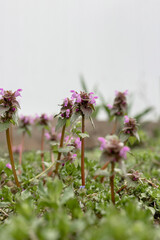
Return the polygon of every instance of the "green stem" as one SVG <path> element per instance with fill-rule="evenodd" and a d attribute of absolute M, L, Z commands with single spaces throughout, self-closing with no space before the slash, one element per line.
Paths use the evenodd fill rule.
<path fill-rule="evenodd" d="M 6 136 L 8 148 L 10 159 L 11 164 L 14 177 L 16 185 L 18 186 L 16 187 L 20 187 L 20 184 L 18 180 L 15 168 L 13 156 L 12 147 L 10 136 L 10 134 L 9 127 L 6 131 Z"/>
<path fill-rule="evenodd" d="M 54 167 L 55 163 L 52 163 L 51 166 L 46 169 L 35 177 L 29 180 L 29 182 L 31 182 L 35 180 L 36 179 L 37 179 L 47 172 Z"/>
<path fill-rule="evenodd" d="M 84 138 L 81 138 L 81 172 L 82 186 L 85 186 L 85 177 L 84 162 L 84 145 L 85 147 L 84 142 Z M 85 131 L 85 117 L 83 113 L 82 115 L 82 133 L 86 132 Z"/>

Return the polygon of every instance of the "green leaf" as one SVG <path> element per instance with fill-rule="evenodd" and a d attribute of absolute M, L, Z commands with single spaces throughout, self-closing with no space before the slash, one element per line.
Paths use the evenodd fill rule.
<path fill-rule="evenodd" d="M 18 112 L 16 111 L 12 116 L 12 122 L 14 125 L 18 125 L 18 120 L 19 120 L 18 116 Z"/>
<path fill-rule="evenodd" d="M 80 108 L 84 115 L 87 117 L 91 116 L 92 112 L 92 111 L 91 107 L 84 108 L 86 107 L 82 106 L 80 107 L 82 108 Z"/>
<path fill-rule="evenodd" d="M 10 109 L 8 108 L 10 107 L 6 107 L 0 106 L 0 115 L 1 115 Z"/>
<path fill-rule="evenodd" d="M 78 135 L 80 138 L 84 138 L 89 137 L 89 134 L 87 133 L 78 133 Z"/>
<path fill-rule="evenodd" d="M 8 129 L 10 125 L 10 122 L 5 122 L 7 123 L 0 123 L 0 132 L 2 132 Z"/>
<path fill-rule="evenodd" d="M 75 113 L 73 113 L 70 119 L 70 123 L 72 124 L 78 120 L 78 119 L 81 115 L 81 113 L 79 112 Z"/>
<path fill-rule="evenodd" d="M 66 123 L 66 119 L 63 119 L 59 117 L 56 125 L 55 131 L 59 130 L 58 129 L 63 127 Z"/>
<path fill-rule="evenodd" d="M 74 197 L 74 193 L 72 188 L 70 187 L 69 187 L 65 189 L 64 192 L 61 202 L 61 204 L 65 204 L 68 200 Z"/>
<path fill-rule="evenodd" d="M 139 142 L 140 142 L 140 138 L 138 132 L 137 132 L 133 135 L 136 137 Z"/>
<path fill-rule="evenodd" d="M 120 141 L 124 142 L 128 140 L 129 136 L 128 134 L 125 134 L 121 132 L 120 135 Z"/>
<path fill-rule="evenodd" d="M 74 148 L 74 146 L 68 146 L 64 148 L 60 148 L 59 147 L 58 152 L 64 153 L 67 153 L 73 150 Z"/>
<path fill-rule="evenodd" d="M 92 117 L 89 117 L 89 118 L 94 129 L 95 129 L 95 127 Z"/>
<path fill-rule="evenodd" d="M 136 141 L 136 137 L 132 136 L 130 136 L 129 139 L 128 139 L 130 144 L 133 145 Z"/>

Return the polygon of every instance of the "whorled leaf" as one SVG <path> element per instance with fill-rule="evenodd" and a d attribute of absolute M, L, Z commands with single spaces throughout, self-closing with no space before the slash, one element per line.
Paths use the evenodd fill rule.
<path fill-rule="evenodd" d="M 0 132 L 2 132 L 8 129 L 10 125 L 10 122 L 5 122 L 7 123 L 0 123 Z"/>

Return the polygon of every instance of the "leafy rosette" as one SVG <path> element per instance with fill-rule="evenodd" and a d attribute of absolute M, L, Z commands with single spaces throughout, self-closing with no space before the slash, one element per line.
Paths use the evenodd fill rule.
<path fill-rule="evenodd" d="M 22 89 L 18 89 L 18 90 L 14 92 L 10 91 L 6 91 L 2 88 L 0 88 L 0 131 L 3 131 L 9 128 L 9 124 L 11 123 L 15 125 L 16 124 L 18 124 L 18 117 L 17 112 L 20 108 L 19 101 L 18 103 L 17 97 L 21 96 L 20 91 L 21 93 Z"/>

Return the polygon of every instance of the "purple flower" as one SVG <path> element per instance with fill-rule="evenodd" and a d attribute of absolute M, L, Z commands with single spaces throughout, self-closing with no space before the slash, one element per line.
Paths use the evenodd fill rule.
<path fill-rule="evenodd" d="M 2 88 L 0 88 L 1 101 L 0 106 L 5 109 L 6 107 L 6 111 L 2 112 L 0 116 L 0 123 L 11 122 L 15 124 L 16 124 L 15 118 L 15 114 L 16 112 L 20 107 L 19 103 L 17 99 L 18 96 L 21 96 L 20 93 L 22 90 L 23 89 L 18 89 L 18 90 L 14 92 L 10 91 L 6 91 Z"/>
<path fill-rule="evenodd" d="M 81 185 L 81 186 L 78 188 L 83 189 L 86 187 Z"/>
<path fill-rule="evenodd" d="M 82 148 L 81 147 L 81 141 L 79 137 L 75 139 L 75 147 L 78 149 Z"/>
<path fill-rule="evenodd" d="M 51 137 L 49 133 L 47 131 L 45 134 L 46 139 L 49 140 L 51 139 Z"/>
<path fill-rule="evenodd" d="M 130 150 L 130 148 L 126 146 L 124 146 L 120 151 L 120 156 L 125 159 L 127 158 L 127 152 L 131 151 Z"/>
<path fill-rule="evenodd" d="M 126 114 L 124 117 L 124 123 L 128 123 L 129 122 L 129 118 Z"/>
<path fill-rule="evenodd" d="M 18 89 L 15 93 L 15 97 L 21 96 L 20 91 L 21 93 L 22 89 Z"/>
<path fill-rule="evenodd" d="M 68 98 L 65 98 L 64 101 L 64 106 L 67 107 L 68 103 Z"/>
<path fill-rule="evenodd" d="M 107 104 L 107 106 L 110 110 L 111 109 L 114 107 L 110 104 Z"/>
<path fill-rule="evenodd" d="M 102 137 L 99 137 L 98 140 L 99 141 L 101 142 L 100 150 L 102 150 L 103 151 L 106 147 L 106 139 Z"/>
<path fill-rule="evenodd" d="M 66 112 L 66 118 L 69 118 L 70 116 L 70 109 L 67 109 Z"/>
<path fill-rule="evenodd" d="M 6 166 L 7 168 L 12 169 L 12 167 L 10 163 L 7 163 Z"/>
<path fill-rule="evenodd" d="M 117 162 L 121 160 L 122 158 L 126 159 L 126 153 L 130 150 L 129 147 L 125 146 L 124 146 L 123 142 L 120 141 L 118 137 L 114 135 L 111 135 L 106 138 L 107 139 L 101 138 L 97 139 L 101 142 L 101 150 L 103 150 L 103 156 L 104 156 L 109 159 L 113 162 Z"/>

